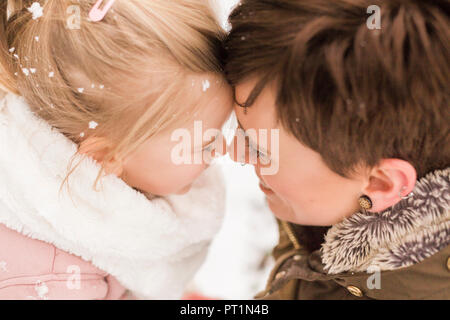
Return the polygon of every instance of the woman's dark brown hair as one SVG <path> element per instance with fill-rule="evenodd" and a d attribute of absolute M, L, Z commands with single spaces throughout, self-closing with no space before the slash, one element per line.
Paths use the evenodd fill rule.
<path fill-rule="evenodd" d="M 270 81 L 276 83 L 276 105 L 279 119 L 285 128 L 301 142 L 319 153 L 330 168 L 341 175 L 347 175 L 359 165 L 374 166 L 383 158 L 399 158 L 409 162 L 416 168 L 419 178 L 433 170 L 445 168 L 450 165 L 449 120 L 450 47 L 449 0 L 440 0 L 242 0 L 229 19 L 232 29 L 226 42 L 228 53 L 226 71 L 230 83 L 235 86 L 248 79 L 256 77 L 259 81 L 245 105 L 250 106 Z M 378 5 L 381 10 L 381 30 L 368 28 L 367 21 L 371 15 L 366 11 L 370 5 Z"/>

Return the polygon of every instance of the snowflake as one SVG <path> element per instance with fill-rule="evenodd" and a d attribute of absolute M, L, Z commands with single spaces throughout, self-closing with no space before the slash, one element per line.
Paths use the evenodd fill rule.
<path fill-rule="evenodd" d="M 34 288 L 39 297 L 39 298 L 43 299 L 47 299 L 49 298 L 45 296 L 49 291 L 47 285 L 39 280 L 37 280 Z"/>
<path fill-rule="evenodd" d="M 28 11 L 32 13 L 32 19 L 34 20 L 38 19 L 38 18 L 43 16 L 43 9 L 38 2 L 33 2 L 30 8 L 27 8 Z"/>
<path fill-rule="evenodd" d="M 206 92 L 210 87 L 210 82 L 207 80 L 205 80 L 202 82 L 203 92 Z"/>
<path fill-rule="evenodd" d="M 0 271 L 6 272 L 8 271 L 6 267 L 7 264 L 6 261 L 0 261 Z"/>
<path fill-rule="evenodd" d="M 94 121 L 90 121 L 89 124 L 89 128 L 92 129 L 96 129 L 98 125 L 98 123 Z"/>

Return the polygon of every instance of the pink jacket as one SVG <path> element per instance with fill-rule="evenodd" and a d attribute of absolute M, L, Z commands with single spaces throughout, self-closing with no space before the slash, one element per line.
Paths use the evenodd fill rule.
<path fill-rule="evenodd" d="M 0 223 L 0 300 L 47 299 L 53 300 L 57 299 L 62 300 L 70 299 L 83 300 L 87 299 L 106 300 L 127 299 L 131 298 L 127 291 L 114 277 L 76 256 L 65 252 L 48 243 L 30 238 L 8 228 Z"/>

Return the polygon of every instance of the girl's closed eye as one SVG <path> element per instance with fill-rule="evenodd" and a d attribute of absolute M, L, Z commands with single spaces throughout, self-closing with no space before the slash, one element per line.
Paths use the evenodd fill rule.
<path fill-rule="evenodd" d="M 203 158 L 203 161 L 208 164 L 215 158 L 220 155 L 224 154 L 224 150 L 221 149 L 221 145 L 223 142 L 223 136 L 220 134 L 210 140 L 207 144 L 199 148 L 196 148 L 195 153 L 201 153 Z"/>
<path fill-rule="evenodd" d="M 205 146 L 203 152 L 213 157 L 218 157 L 224 155 L 226 155 L 227 151 L 226 145 L 226 141 L 222 133 L 219 133 L 209 144 Z"/>
<path fill-rule="evenodd" d="M 212 152 L 214 149 L 214 143 L 215 142 L 211 143 L 202 149 L 203 152 Z"/>
<path fill-rule="evenodd" d="M 216 139 L 214 139 L 214 140 L 210 142 L 205 146 L 201 149 L 202 152 L 211 151 L 214 149 Z"/>
<path fill-rule="evenodd" d="M 205 145 L 200 147 L 195 148 L 194 151 L 195 152 L 201 153 L 208 152 L 212 152 L 214 150 L 217 138 L 216 136 L 215 138 L 211 139 L 212 140 Z"/>
<path fill-rule="evenodd" d="M 215 141 L 211 142 L 200 150 L 199 150 L 201 153 L 203 161 L 207 163 L 213 159 L 215 155 Z"/>

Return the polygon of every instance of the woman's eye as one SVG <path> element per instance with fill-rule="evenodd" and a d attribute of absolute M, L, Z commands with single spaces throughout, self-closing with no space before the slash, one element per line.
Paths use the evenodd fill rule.
<path fill-rule="evenodd" d="M 260 151 L 256 149 L 252 146 L 248 144 L 247 143 L 247 147 L 249 151 L 251 154 L 252 155 L 256 155 L 256 158 L 259 158 L 261 155 Z"/>
<path fill-rule="evenodd" d="M 266 156 L 266 155 L 253 146 L 250 142 L 248 138 L 246 138 L 246 146 L 248 149 L 251 155 L 257 156 L 256 157 L 257 159 L 264 158 L 265 160 Z"/>
<path fill-rule="evenodd" d="M 242 129 L 238 129 L 236 135 L 238 139 L 244 138 L 243 139 L 245 143 L 245 151 L 249 153 L 250 159 L 254 159 L 258 160 L 261 164 L 266 165 L 270 164 L 271 160 L 270 156 L 267 155 L 263 152 L 258 149 L 260 148 L 255 147 L 252 143 L 249 136 Z"/>

